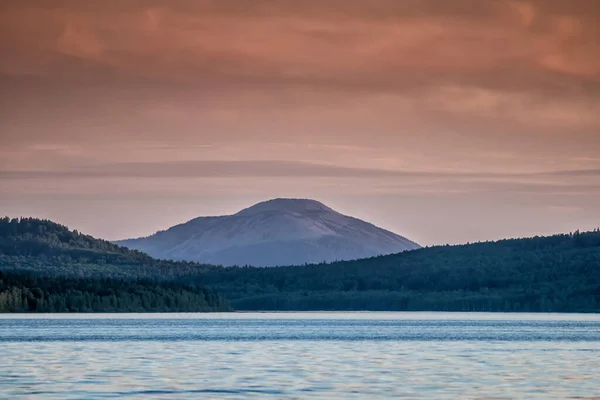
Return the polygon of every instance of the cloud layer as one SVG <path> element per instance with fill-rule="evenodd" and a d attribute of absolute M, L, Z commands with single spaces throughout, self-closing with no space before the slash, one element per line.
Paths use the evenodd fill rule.
<path fill-rule="evenodd" d="M 306 0 L 198 0 L 10 1 L 0 2 L 0 200 L 10 212 L 64 217 L 76 200 L 58 200 L 39 207 L 39 196 L 101 196 L 96 187 L 81 184 L 87 180 L 103 181 L 116 207 L 135 216 L 130 222 L 149 230 L 164 227 L 145 223 L 152 210 L 148 196 L 164 197 L 165 187 L 184 210 L 174 218 L 205 213 L 184 199 L 211 198 L 204 188 L 221 193 L 213 212 L 226 197 L 239 199 L 235 206 L 264 198 L 290 194 L 336 201 L 360 213 L 356 203 L 394 213 L 390 195 L 398 201 L 414 201 L 416 216 L 434 215 L 439 204 L 430 199 L 441 196 L 452 202 L 457 193 L 472 194 L 467 208 L 456 207 L 455 226 L 469 219 L 474 206 L 488 211 L 487 228 L 430 237 L 426 227 L 412 226 L 422 242 L 471 240 L 517 234 L 522 231 L 544 232 L 564 229 L 566 225 L 545 223 L 559 210 L 580 225 L 598 217 L 600 153 L 600 2 L 593 0 L 403 0 Z M 503 223 L 492 216 L 501 203 L 514 210 L 514 229 L 495 230 Z M 116 230 L 89 223 L 91 232 L 114 237 Z M 563 202 L 567 193 L 583 196 L 574 208 Z M 539 219 L 525 206 L 534 198 L 540 204 Z M 389 228 L 405 233 L 403 220 L 399 215 Z M 125 206 L 134 197 L 138 206 Z M 495 193 L 495 199 L 481 193 Z"/>

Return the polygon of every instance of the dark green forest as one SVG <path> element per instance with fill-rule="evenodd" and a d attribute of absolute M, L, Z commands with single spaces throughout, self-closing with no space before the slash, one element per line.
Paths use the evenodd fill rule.
<path fill-rule="evenodd" d="M 272 268 L 232 268 L 208 271 L 197 278 L 205 285 L 225 295 L 236 309 L 255 310 L 265 309 L 286 310 L 429 310 L 452 311 L 519 311 L 600 312 L 600 231 L 591 232 L 471 244 L 458 246 L 441 246 L 421 249 L 393 255 L 361 260 L 329 264 Z"/>
<path fill-rule="evenodd" d="M 87 278 L 45 277 L 13 273 L 0 272 L 0 312 L 193 312 L 230 311 L 229 303 L 221 297 L 201 288 L 187 286 L 174 282 L 163 282 L 159 283 L 145 280 L 135 280 Z"/>
<path fill-rule="evenodd" d="M 454 246 L 436 246 L 393 255 L 329 264 L 269 268 L 237 267 L 226 268 L 189 263 L 154 260 L 145 254 L 127 249 L 75 232 L 53 222 L 34 219 L 0 219 L 0 269 L 54 276 L 59 281 L 60 277 L 99 278 L 106 277 L 178 282 L 215 291 L 229 300 L 235 310 L 346 310 L 487 311 L 600 312 L 600 230 L 551 236 L 505 240 Z"/>
<path fill-rule="evenodd" d="M 73 231 L 64 226 L 51 221 L 32 218 L 12 219 L 5 217 L 0 219 L 0 268 L 16 269 L 22 271 L 42 272 L 47 274 L 83 277 L 98 277 L 168 279 L 201 272 L 211 266 L 185 262 L 176 262 L 156 260 L 141 252 L 124 248 L 107 241 Z"/>
<path fill-rule="evenodd" d="M 145 254 L 119 247 L 109 242 L 78 233 L 51 221 L 28 218 L 17 219 L 1 218 L 0 223 L 0 312 L 176 312 L 227 311 L 231 308 L 225 299 L 197 285 L 186 285 L 169 278 L 202 270 L 203 266 L 184 263 L 164 263 L 153 259 Z"/>

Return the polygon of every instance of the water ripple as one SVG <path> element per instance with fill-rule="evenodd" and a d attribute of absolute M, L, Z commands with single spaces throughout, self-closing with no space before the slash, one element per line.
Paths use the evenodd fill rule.
<path fill-rule="evenodd" d="M 137 398 L 179 399 L 210 398 L 235 399 L 260 398 L 286 399 L 297 398 L 352 399 L 377 398 L 528 398 L 592 398 L 599 395 L 600 347 L 600 316 L 546 315 L 488 315 L 460 314 L 349 313 L 339 314 L 308 314 L 156 315 L 0 316 L 0 398 L 66 399 Z"/>

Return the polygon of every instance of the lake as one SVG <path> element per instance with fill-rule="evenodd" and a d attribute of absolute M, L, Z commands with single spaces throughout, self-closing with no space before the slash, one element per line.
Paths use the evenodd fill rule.
<path fill-rule="evenodd" d="M 92 314 L 0 315 L 0 398 L 86 399 L 99 398 L 200 398 L 235 399 L 258 398 L 321 398 L 325 399 L 406 398 L 464 399 L 487 398 L 592 398 L 600 395 L 600 315 L 566 314 L 411 313 L 241 313 L 219 314 Z"/>

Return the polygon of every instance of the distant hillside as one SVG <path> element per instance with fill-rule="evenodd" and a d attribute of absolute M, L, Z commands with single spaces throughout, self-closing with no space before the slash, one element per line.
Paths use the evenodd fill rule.
<path fill-rule="evenodd" d="M 0 312 L 164 312 L 183 311 L 187 312 L 226 311 L 230 309 L 226 300 L 196 284 L 191 286 L 183 283 L 165 281 L 174 277 L 204 270 L 207 266 L 157 261 L 145 254 L 117 246 L 111 243 L 82 234 L 50 221 L 31 218 L 12 219 L 0 218 Z"/>
<path fill-rule="evenodd" d="M 132 251 L 69 230 L 55 223 L 33 219 L 10 220 L 0 218 L 0 270 L 25 272 L 47 276 L 80 277 L 146 278 L 161 282 L 168 280 L 198 287 L 205 287 L 224 296 L 237 310 L 408 310 L 600 312 L 600 231 L 479 243 L 456 246 L 437 246 L 391 255 L 353 261 L 276 268 L 230 267 L 225 268 L 184 262 L 159 261 L 139 252 Z M 50 285 L 61 285 L 58 280 Z"/>
<path fill-rule="evenodd" d="M 204 284 L 229 298 L 234 308 L 248 310 L 425 310 L 470 311 L 587 311 L 600 312 L 600 231 L 498 241 L 455 246 L 439 246 L 368 259 L 327 264 L 274 268 L 232 268 L 210 270 L 198 277 Z"/>
<path fill-rule="evenodd" d="M 233 215 L 214 217 L 201 217 L 144 238 L 117 241 L 117 244 L 142 251 L 159 259 L 184 260 L 219 265 L 279 266 L 358 259 L 416 249 L 421 246 L 403 237 L 358 219 L 343 215 L 317 201 L 305 199 L 275 199 L 256 204 Z"/>
<path fill-rule="evenodd" d="M 107 241 L 73 231 L 64 226 L 51 221 L 32 218 L 12 219 L 5 217 L 0 219 L 0 268 L 6 268 L 60 275 L 87 277 L 97 276 L 102 277 L 169 278 L 176 276 L 200 272 L 208 266 L 183 262 L 165 262 L 153 259 L 146 254 L 119 246 Z"/>

